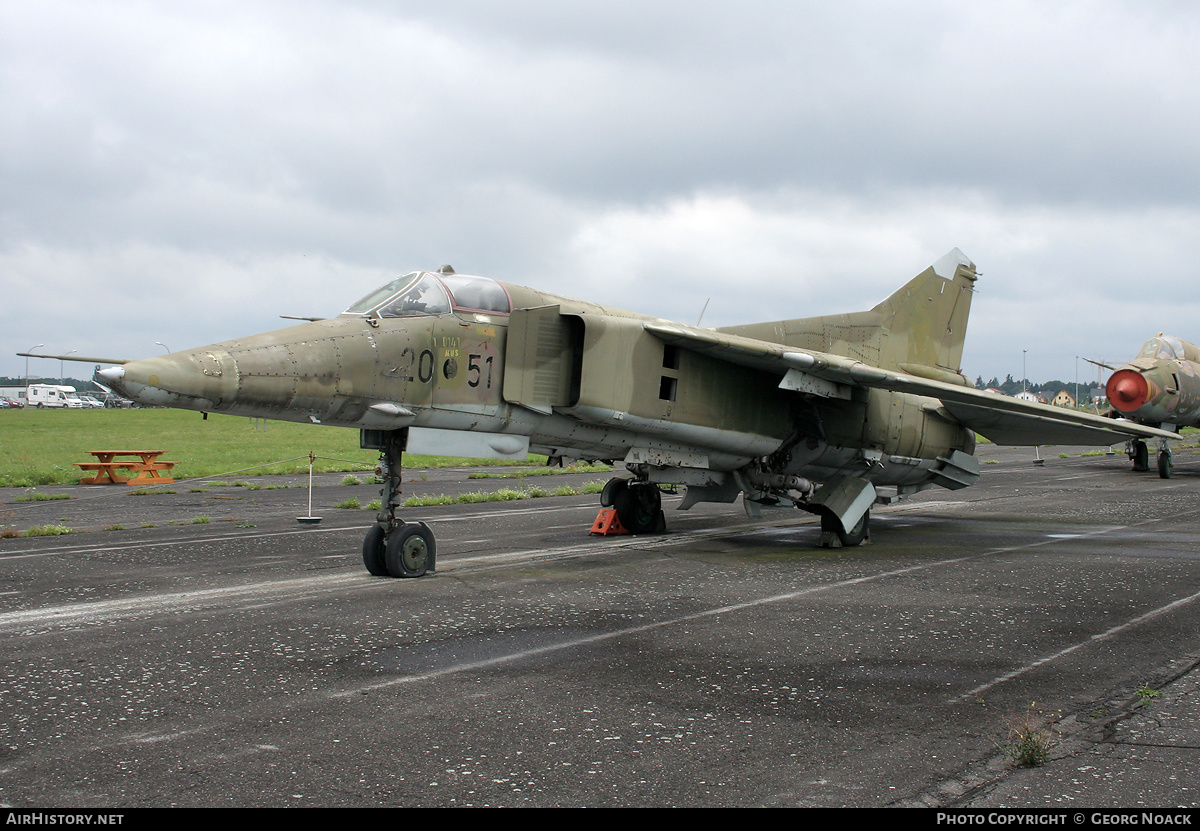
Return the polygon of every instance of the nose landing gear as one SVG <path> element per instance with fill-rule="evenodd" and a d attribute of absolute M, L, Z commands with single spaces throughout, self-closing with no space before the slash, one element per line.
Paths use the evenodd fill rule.
<path fill-rule="evenodd" d="M 363 560 L 365 568 L 371 575 L 404 578 L 420 577 L 436 571 L 436 544 L 431 528 L 424 522 L 407 523 L 396 516 L 401 493 L 402 457 L 408 434 L 406 428 L 392 431 L 361 430 L 361 447 L 381 450 L 379 468 L 384 481 L 381 493 L 382 498 L 376 524 L 369 529 L 363 543 Z"/>

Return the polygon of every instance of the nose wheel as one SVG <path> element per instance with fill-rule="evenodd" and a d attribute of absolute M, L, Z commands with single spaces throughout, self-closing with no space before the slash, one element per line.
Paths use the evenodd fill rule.
<path fill-rule="evenodd" d="M 1159 451 L 1157 459 L 1157 467 L 1160 478 L 1167 479 L 1171 477 L 1173 465 L 1173 455 L 1168 441 L 1159 439 Z"/>
<path fill-rule="evenodd" d="M 1158 454 L 1157 465 L 1160 478 L 1167 479 L 1171 477 L 1173 463 L 1171 451 L 1167 450 L 1163 450 Z"/>

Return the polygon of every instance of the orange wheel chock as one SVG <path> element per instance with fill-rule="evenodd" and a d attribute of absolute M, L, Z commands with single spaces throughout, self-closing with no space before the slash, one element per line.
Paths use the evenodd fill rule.
<path fill-rule="evenodd" d="M 628 534 L 631 533 L 622 526 L 618 517 L 615 509 L 609 508 L 604 508 L 600 510 L 589 534 L 596 535 L 615 535 Z"/>

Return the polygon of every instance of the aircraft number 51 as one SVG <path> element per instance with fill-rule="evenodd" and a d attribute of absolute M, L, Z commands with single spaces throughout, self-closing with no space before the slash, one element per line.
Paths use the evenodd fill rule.
<path fill-rule="evenodd" d="M 468 380 L 468 386 L 473 387 L 479 386 L 483 378 L 483 372 L 479 362 L 482 356 L 478 354 L 470 354 L 468 358 L 468 373 L 472 372 L 476 375 L 473 380 Z M 492 385 L 492 376 L 494 356 L 489 355 L 484 359 L 487 369 L 486 389 L 490 389 Z"/>

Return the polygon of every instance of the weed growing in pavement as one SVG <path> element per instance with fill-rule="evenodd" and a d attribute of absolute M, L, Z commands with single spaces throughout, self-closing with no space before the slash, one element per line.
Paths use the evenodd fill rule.
<path fill-rule="evenodd" d="M 1147 684 L 1143 683 L 1134 693 L 1139 699 L 1142 706 L 1149 705 L 1154 699 L 1162 696 L 1162 692 L 1152 688 Z"/>
<path fill-rule="evenodd" d="M 1007 740 L 998 743 L 998 748 L 1010 758 L 1014 766 L 1023 767 L 1034 767 L 1043 765 L 1050 760 L 1050 749 L 1053 743 L 1053 732 L 1050 728 L 1043 726 L 1045 720 L 1043 714 L 1037 710 L 1035 702 L 1031 702 L 1025 714 L 1009 719 Z"/>

